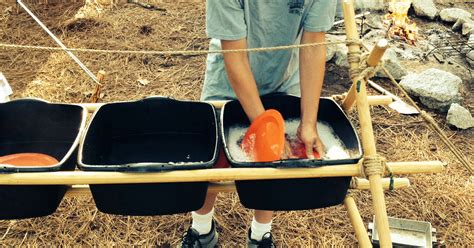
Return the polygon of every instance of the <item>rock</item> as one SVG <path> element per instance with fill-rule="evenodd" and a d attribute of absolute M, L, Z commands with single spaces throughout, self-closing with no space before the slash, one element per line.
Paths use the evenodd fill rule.
<path fill-rule="evenodd" d="M 372 28 L 377 29 L 384 29 L 385 27 L 383 23 L 384 19 L 385 18 L 381 15 L 375 15 L 371 14 L 371 15 L 366 16 L 366 25 Z"/>
<path fill-rule="evenodd" d="M 367 9 L 374 10 L 384 10 L 386 6 L 385 5 L 384 1 L 376 0 L 355 0 L 355 8 L 358 9 L 369 10 Z"/>
<path fill-rule="evenodd" d="M 467 11 L 459 8 L 447 8 L 442 10 L 441 10 L 439 14 L 442 20 L 446 22 L 455 22 L 459 19 L 470 19 L 472 14 Z"/>
<path fill-rule="evenodd" d="M 427 70 L 426 70 L 419 74 L 413 73 L 406 76 L 401 80 L 400 84 L 406 91 L 412 95 L 417 96 L 424 105 L 432 109 L 436 109 L 444 112 L 448 110 L 449 106 L 453 103 L 459 103 L 462 98 L 460 92 L 462 85 L 462 79 L 451 73 L 440 70 L 438 69 L 432 68 Z"/>
<path fill-rule="evenodd" d="M 338 44 L 337 46 L 336 44 L 335 60 L 335 64 L 339 66 L 345 68 L 350 68 L 347 58 L 348 47 L 346 45 L 342 44 Z"/>
<path fill-rule="evenodd" d="M 467 20 L 466 18 L 459 18 L 453 25 L 451 29 L 454 31 L 457 31 L 462 29 L 462 27 Z"/>
<path fill-rule="evenodd" d="M 326 48 L 326 62 L 330 61 L 334 56 L 336 52 L 336 48 L 335 45 L 327 45 Z"/>
<path fill-rule="evenodd" d="M 333 59 L 335 64 L 337 64 L 337 65 L 345 68 L 349 68 L 349 65 L 347 61 L 347 53 L 348 49 L 346 45 L 347 44 L 334 44 L 336 45 L 327 46 L 332 47 L 327 49 L 327 55 L 326 60 L 330 56 L 329 52 L 334 52 L 331 57 L 331 59 Z M 346 40 L 346 36 L 344 35 L 333 35 L 327 34 L 326 36 L 326 40 L 329 41 L 342 41 Z"/>
<path fill-rule="evenodd" d="M 379 40 L 387 38 L 386 37 L 386 31 L 377 29 L 373 30 L 372 30 L 365 35 L 364 34 L 363 41 L 364 45 L 365 45 L 368 47 L 373 47 Z"/>
<path fill-rule="evenodd" d="M 402 66 L 398 58 L 397 54 L 394 49 L 388 48 L 390 49 L 387 49 L 382 60 L 386 69 L 392 74 L 395 79 L 399 80 L 404 76 L 408 74 L 407 70 Z M 378 71 L 376 75 L 378 77 L 388 78 L 388 76 L 382 71 Z"/>
<path fill-rule="evenodd" d="M 448 125 L 449 124 L 461 129 L 466 129 L 474 127 L 474 119 L 469 111 L 463 107 L 456 103 L 452 103 L 448 111 L 447 118 Z"/>
<path fill-rule="evenodd" d="M 474 50 L 471 50 L 467 55 L 467 60 L 472 68 L 474 68 Z"/>
<path fill-rule="evenodd" d="M 474 21 L 472 19 L 468 19 L 470 20 L 465 21 L 462 26 L 462 34 L 465 35 L 469 35 L 474 34 Z"/>
<path fill-rule="evenodd" d="M 439 12 L 439 11 L 433 1 L 434 0 L 413 0 L 412 3 L 413 8 L 416 14 L 416 15 L 430 18 L 431 20 L 435 19 Z"/>

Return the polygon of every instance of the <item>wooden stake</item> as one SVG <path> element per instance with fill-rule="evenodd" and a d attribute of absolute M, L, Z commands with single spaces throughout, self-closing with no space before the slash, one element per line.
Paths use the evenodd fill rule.
<path fill-rule="evenodd" d="M 344 201 L 345 206 L 347 210 L 349 217 L 350 220 L 355 232 L 356 236 L 357 239 L 359 243 L 359 247 L 365 248 L 366 247 L 372 247 L 372 245 L 368 236 L 368 233 L 365 227 L 362 219 L 356 205 L 354 200 L 351 196 L 347 196 Z"/>
<path fill-rule="evenodd" d="M 314 168 L 237 168 L 215 169 L 181 170 L 162 172 L 137 173 L 127 172 L 96 172 L 74 171 L 45 172 L 31 173 L 18 173 L 0 174 L 0 185 L 65 185 L 88 184 L 118 184 L 174 182 L 200 182 L 207 181 L 211 182 L 224 181 L 247 180 L 283 179 L 298 178 L 310 178 L 352 176 L 360 176 L 360 170 L 359 165 L 355 164 L 325 166 Z M 387 163 L 395 176 L 401 172 L 404 174 L 437 173 L 442 172 L 444 168 L 444 163 L 437 161 L 429 162 L 403 162 Z M 379 184 L 380 188 L 382 191 L 382 184 Z"/>
<path fill-rule="evenodd" d="M 361 129 L 360 131 L 365 154 L 367 156 L 372 156 L 377 155 L 373 130 L 367 97 L 366 84 L 365 79 L 359 78 L 354 80 L 352 88 L 352 91 L 355 91 L 358 115 Z M 382 175 L 369 175 L 370 187 L 378 232 L 380 236 L 380 246 L 383 248 L 388 247 L 392 247 L 387 213 L 385 203 L 384 194 L 381 182 Z M 343 6 L 345 25 L 348 39 L 359 39 L 359 35 L 357 29 L 354 16 L 355 16 L 353 1 L 351 0 L 343 0 Z M 351 44 L 349 47 L 349 51 L 353 52 L 355 51 L 360 52 L 360 46 L 357 44 Z M 358 68 L 357 63 L 350 63 L 351 69 Z M 374 58 L 379 57 L 374 55 Z"/>
<path fill-rule="evenodd" d="M 96 86 L 95 90 L 90 99 L 91 104 L 92 103 L 96 103 L 99 101 L 101 93 L 101 89 L 103 85 L 105 75 L 105 71 L 101 70 L 98 72 L 97 79 L 98 83 Z"/>

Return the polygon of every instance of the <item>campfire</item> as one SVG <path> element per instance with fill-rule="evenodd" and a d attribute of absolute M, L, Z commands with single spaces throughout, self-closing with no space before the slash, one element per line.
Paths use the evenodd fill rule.
<path fill-rule="evenodd" d="M 392 12 L 386 15 L 385 16 L 384 24 L 385 24 L 387 28 L 388 36 L 391 38 L 397 37 L 404 40 L 408 43 L 414 45 L 417 40 L 417 35 L 418 29 L 416 23 L 412 21 L 408 18 L 408 11 L 411 4 L 411 0 L 392 0 L 389 4 L 389 10 Z"/>

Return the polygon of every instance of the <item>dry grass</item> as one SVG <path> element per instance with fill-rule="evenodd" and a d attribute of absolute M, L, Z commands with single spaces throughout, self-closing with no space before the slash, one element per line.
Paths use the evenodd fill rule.
<path fill-rule="evenodd" d="M 439 159 L 450 163 L 445 173 L 437 175 L 419 175 L 409 176 L 413 187 L 386 193 L 388 212 L 390 216 L 430 221 L 438 231 L 438 237 L 451 247 L 468 246 L 474 243 L 473 218 L 473 193 L 474 181 L 433 133 L 416 117 L 401 116 L 387 108 L 377 107 L 372 110 L 379 152 L 392 161 L 421 160 Z M 142 49 L 157 50 L 180 49 L 207 49 L 207 41 L 204 31 L 205 12 L 203 4 L 182 4 L 166 4 L 167 12 L 152 12 L 133 6 L 127 6 L 103 13 L 101 17 L 74 22 L 64 25 L 78 10 L 80 4 L 54 5 L 33 5 L 32 9 L 64 42 L 67 46 L 109 49 Z M 189 223 L 189 215 L 145 217 L 124 217 L 108 215 L 98 212 L 91 197 L 65 198 L 55 214 L 42 218 L 12 221 L 0 221 L 0 245 L 9 246 L 110 246 L 155 245 L 165 247 L 176 246 Z M 94 72 L 102 69 L 107 72 L 104 102 L 139 99 L 149 95 L 166 95 L 181 99 L 198 99 L 205 69 L 205 57 L 128 56 L 124 55 L 78 54 L 84 63 Z M 0 50 L 0 69 L 8 78 L 15 92 L 14 97 L 38 97 L 57 102 L 86 102 L 95 85 L 65 54 L 59 52 L 51 53 L 38 51 Z M 355 246 L 356 241 L 346 213 L 342 205 L 320 210 L 277 213 L 274 222 L 274 235 L 278 244 L 285 247 L 304 247 Z M 236 194 L 222 194 L 218 200 L 216 217 L 221 235 L 221 245 L 233 247 L 243 244 L 252 212 L 242 207 Z M 0 20 L 0 42 L 21 44 L 54 45 L 46 35 L 24 12 L 18 15 L 4 15 Z M 325 94 L 339 93 L 348 87 L 347 73 L 339 68 L 329 65 Z M 473 131 L 457 131 L 449 129 L 440 121 L 452 140 L 473 161 Z M 373 212 L 369 192 L 353 192 L 365 223 L 371 221 Z M 468 89 L 465 105 L 472 106 L 472 92 Z M 138 83 L 137 79 L 146 79 L 151 82 L 145 86 Z"/>

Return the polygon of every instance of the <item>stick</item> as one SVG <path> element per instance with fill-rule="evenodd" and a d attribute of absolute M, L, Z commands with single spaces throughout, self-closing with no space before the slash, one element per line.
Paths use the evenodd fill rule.
<path fill-rule="evenodd" d="M 324 166 L 315 168 L 239 168 L 213 169 L 181 170 L 162 172 L 143 172 L 139 173 L 125 172 L 97 172 L 73 171 L 18 173 L 0 174 L 0 185 L 64 185 L 87 184 L 120 184 L 143 183 L 190 182 L 201 182 L 208 181 L 212 182 L 221 181 L 250 180 L 286 179 L 299 178 L 320 178 L 350 176 L 352 177 L 359 176 L 361 171 L 358 164 L 347 164 L 345 165 Z M 403 174 L 438 173 L 443 171 L 445 164 L 438 161 L 429 161 L 427 162 L 401 162 L 387 163 L 394 175 Z M 379 184 L 381 190 L 383 184 Z"/>
<path fill-rule="evenodd" d="M 351 223 L 355 231 L 356 237 L 359 243 L 359 247 L 365 248 L 366 247 L 372 247 L 372 245 L 368 236 L 368 233 L 365 227 L 362 219 L 356 205 L 354 200 L 351 196 L 347 196 L 344 201 L 345 206 L 347 210 Z"/>
<path fill-rule="evenodd" d="M 227 182 L 210 182 L 209 185 L 208 192 L 217 193 L 221 192 L 225 193 L 234 192 L 236 191 L 235 183 L 232 181 Z M 72 185 L 67 192 L 67 196 L 82 196 L 91 194 L 90 190 L 89 185 Z M 410 186 L 408 179 L 404 178 L 394 178 L 394 189 L 406 188 Z M 369 182 L 365 179 L 357 179 L 357 187 L 350 187 L 353 189 L 365 190 L 369 189 Z M 385 177 L 383 180 L 384 189 L 387 190 L 389 189 L 390 179 Z"/>
<path fill-rule="evenodd" d="M 101 70 L 99 70 L 97 78 L 98 82 L 96 86 L 95 90 L 91 97 L 90 102 L 93 103 L 97 103 L 100 98 L 101 92 L 101 88 L 102 88 L 105 75 L 105 71 Z"/>
<path fill-rule="evenodd" d="M 366 84 L 365 80 L 361 78 L 354 80 L 353 85 L 351 89 L 356 96 L 357 109 L 361 128 L 360 132 L 365 153 L 366 156 L 372 156 L 377 155 L 373 130 L 367 97 Z M 376 218 L 377 230 L 380 236 L 380 246 L 383 248 L 387 247 L 392 247 L 387 213 L 385 203 L 384 194 L 381 183 L 381 175 L 374 174 L 369 176 L 370 185 L 374 210 Z M 352 0 L 344 0 L 343 6 L 346 30 L 348 39 L 357 39 L 359 38 L 354 17 L 354 8 Z M 356 44 L 349 44 L 349 51 L 354 52 L 360 52 L 360 46 Z M 359 66 L 356 62 L 349 65 L 353 69 Z M 350 102 L 347 102 L 346 109 L 350 106 Z M 382 50 L 380 49 L 374 48 L 373 53 L 377 50 Z M 351 95 L 351 91 L 349 91 L 349 95 Z"/>

